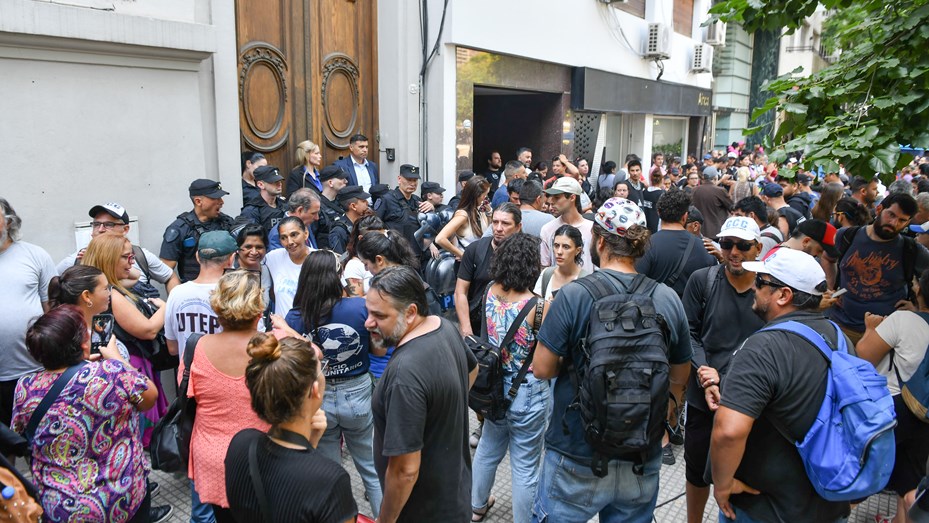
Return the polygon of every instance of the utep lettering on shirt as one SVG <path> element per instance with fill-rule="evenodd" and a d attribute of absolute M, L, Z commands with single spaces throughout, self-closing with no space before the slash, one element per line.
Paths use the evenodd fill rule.
<path fill-rule="evenodd" d="M 178 328 L 178 332 L 188 332 L 212 334 L 216 332 L 221 328 L 217 317 L 213 315 L 195 312 L 180 312 L 175 315 Z"/>

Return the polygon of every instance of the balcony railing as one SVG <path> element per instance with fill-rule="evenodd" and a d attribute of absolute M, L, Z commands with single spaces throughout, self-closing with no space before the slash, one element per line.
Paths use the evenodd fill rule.
<path fill-rule="evenodd" d="M 816 54 L 828 63 L 833 63 L 837 57 L 834 55 L 828 55 L 824 49 L 820 47 L 819 48 L 812 46 L 787 46 L 785 50 L 787 52 L 811 52 Z"/>

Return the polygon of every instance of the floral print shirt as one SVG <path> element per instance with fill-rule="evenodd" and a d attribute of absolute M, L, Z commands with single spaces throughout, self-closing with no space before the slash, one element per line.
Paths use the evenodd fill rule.
<path fill-rule="evenodd" d="M 517 302 L 508 302 L 501 300 L 489 288 L 485 304 L 485 313 L 487 325 L 487 339 L 496 346 L 502 342 L 508 330 L 521 310 L 528 303 L 529 299 L 522 300 Z M 530 323 L 534 317 L 534 311 L 530 311 L 518 329 L 511 343 L 506 347 L 502 347 L 501 353 L 504 373 L 516 375 L 525 360 L 535 340 L 535 335 L 530 327 Z"/>
<path fill-rule="evenodd" d="M 140 402 L 146 387 L 146 377 L 118 361 L 102 360 L 87 363 L 62 390 L 38 425 L 33 445 L 31 470 L 37 487 L 38 500 L 45 512 L 45 521 L 93 521 L 124 522 L 132 518 L 145 497 L 147 474 L 139 432 L 139 420 L 134 405 Z M 11 429 L 23 435 L 33 413 L 60 374 L 43 370 L 20 378 L 15 391 Z"/>

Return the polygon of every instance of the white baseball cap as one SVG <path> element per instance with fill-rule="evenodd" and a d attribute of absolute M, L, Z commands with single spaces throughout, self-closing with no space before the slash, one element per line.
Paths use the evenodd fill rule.
<path fill-rule="evenodd" d="M 550 188 L 543 191 L 547 194 L 552 195 L 567 193 L 567 194 L 582 195 L 583 193 L 583 189 L 577 180 L 569 176 L 562 176 L 555 181 Z"/>
<path fill-rule="evenodd" d="M 826 278 L 823 268 L 815 258 L 801 251 L 782 247 L 776 250 L 762 261 L 745 262 L 741 263 L 745 270 L 761 274 L 768 274 L 795 290 L 818 296 L 823 294 L 824 285 Z"/>
<path fill-rule="evenodd" d="M 761 241 L 761 236 L 760 231 L 758 226 L 754 219 L 748 217 L 734 216 L 727 219 L 722 226 L 717 238 L 732 237 L 750 241 Z"/>

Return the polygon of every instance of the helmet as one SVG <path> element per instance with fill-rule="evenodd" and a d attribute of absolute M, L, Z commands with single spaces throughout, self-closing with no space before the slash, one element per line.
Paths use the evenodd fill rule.
<path fill-rule="evenodd" d="M 455 270 L 455 265 L 456 261 L 453 255 L 446 251 L 442 251 L 439 257 L 428 261 L 425 267 L 424 274 L 426 282 L 442 297 L 454 294 L 457 277 Z"/>

